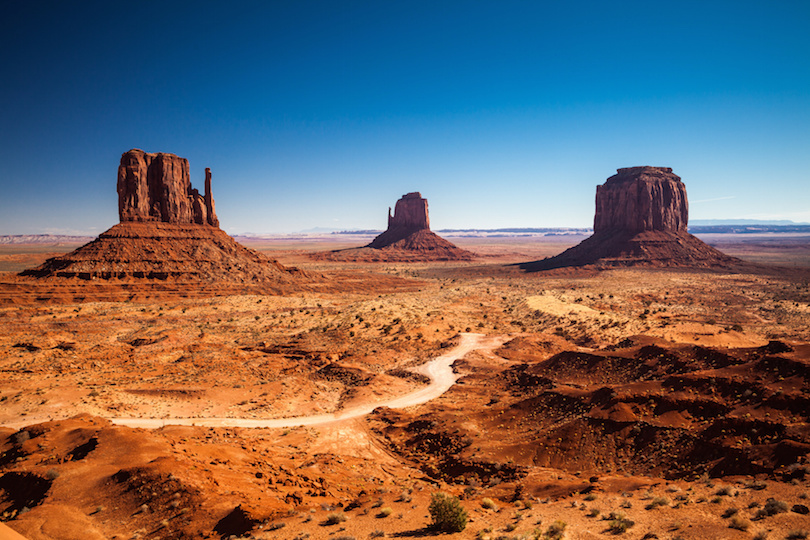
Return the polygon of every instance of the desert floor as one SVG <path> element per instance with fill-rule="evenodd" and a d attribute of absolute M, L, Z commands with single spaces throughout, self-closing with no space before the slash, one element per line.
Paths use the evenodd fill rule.
<path fill-rule="evenodd" d="M 313 262 L 306 253 L 363 244 L 362 238 L 251 239 L 244 245 L 331 280 L 329 286 L 277 297 L 209 287 L 197 293 L 187 285 L 90 284 L 71 279 L 35 283 L 12 274 L 77 246 L 1 246 L 0 259 L 0 520 L 29 539 L 194 538 L 362 539 L 379 537 L 520 538 L 553 537 L 554 522 L 564 523 L 564 538 L 806 538 L 810 521 L 810 407 L 810 238 L 719 234 L 706 240 L 724 252 L 763 266 L 742 272 L 653 269 L 579 270 L 524 273 L 512 264 L 557 254 L 583 237 L 449 238 L 481 257 L 465 263 L 358 264 Z M 465 344 L 465 333 L 485 336 L 452 362 L 455 384 L 435 399 L 405 408 L 378 408 L 366 415 L 308 425 L 271 428 L 239 428 L 239 420 L 263 421 L 366 409 L 426 388 L 429 380 L 418 367 Z M 463 532 L 447 534 L 428 528 L 431 493 L 458 495 L 470 518 Z"/>

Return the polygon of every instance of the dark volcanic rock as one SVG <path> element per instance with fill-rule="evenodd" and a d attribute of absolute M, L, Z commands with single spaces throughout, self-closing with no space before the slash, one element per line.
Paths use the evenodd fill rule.
<path fill-rule="evenodd" d="M 687 232 L 688 206 L 685 186 L 670 168 L 644 166 L 618 169 L 618 173 L 597 188 L 594 234 L 579 244 L 552 258 L 521 264 L 522 269 L 532 271 L 591 265 L 601 267 L 624 266 L 699 267 L 726 267 L 740 263 L 739 259 L 728 256 L 706 244 Z"/>
<path fill-rule="evenodd" d="M 610 178 L 602 185 L 597 187 L 596 198 L 596 210 L 594 222 L 594 232 L 617 231 L 635 232 L 650 231 L 662 231 L 687 232 L 688 206 L 685 186 L 677 175 L 673 174 L 671 168 L 655 167 L 618 168 L 618 173 Z"/>
<path fill-rule="evenodd" d="M 119 199 L 119 217 L 121 222 L 136 221 L 155 221 L 168 223 L 209 225 L 217 227 L 219 224 L 214 211 L 214 203 L 211 191 L 211 180 L 210 169 L 206 169 L 205 194 L 201 195 L 191 187 L 188 161 L 173 154 L 163 153 L 147 153 L 137 148 L 123 154 L 119 165 L 117 188 Z"/>

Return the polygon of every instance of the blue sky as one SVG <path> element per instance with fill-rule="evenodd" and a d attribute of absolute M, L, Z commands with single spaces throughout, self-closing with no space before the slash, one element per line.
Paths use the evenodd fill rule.
<path fill-rule="evenodd" d="M 190 160 L 192 183 L 202 189 L 204 167 L 212 168 L 214 195 L 222 228 L 231 233 L 283 233 L 319 227 L 385 228 L 387 210 L 404 192 L 419 191 L 430 201 L 432 228 L 585 227 L 593 223 L 595 187 L 621 167 L 641 165 L 669 166 L 686 182 L 692 219 L 810 219 L 810 2 L 690 2 L 393 1 L 51 2 L 5 0 L 0 29 L 0 234 L 101 232 L 118 222 L 115 183 L 120 155 L 131 148 L 175 153 Z"/>

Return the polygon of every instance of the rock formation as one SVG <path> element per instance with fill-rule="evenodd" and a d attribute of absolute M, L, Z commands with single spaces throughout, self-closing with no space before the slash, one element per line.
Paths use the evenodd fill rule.
<path fill-rule="evenodd" d="M 369 244 L 363 248 L 355 248 L 324 253 L 318 253 L 311 255 L 316 259 L 375 262 L 406 262 L 452 260 L 469 260 L 474 256 L 471 252 L 461 249 L 430 231 L 427 199 L 423 199 L 419 191 L 403 195 L 397 202 L 392 216 L 390 206 L 388 213 L 388 229 L 379 235 Z"/>
<path fill-rule="evenodd" d="M 23 276 L 77 278 L 84 279 L 153 280 L 242 284 L 262 287 L 266 290 L 282 290 L 308 276 L 296 269 L 286 268 L 277 262 L 241 245 L 219 228 L 211 192 L 211 172 L 206 168 L 204 196 L 190 186 L 188 161 L 173 154 L 144 152 L 136 149 L 123 154 L 120 162 L 117 185 L 120 222 L 89 243 L 66 255 L 49 259 L 39 267 L 21 272 Z"/>
<path fill-rule="evenodd" d="M 117 189 L 119 197 L 119 217 L 121 222 L 138 221 L 155 221 L 169 223 L 200 224 L 218 227 L 219 223 L 214 210 L 214 203 L 211 191 L 211 180 L 210 169 L 206 168 L 205 187 L 205 195 L 200 195 L 198 190 L 191 187 L 188 161 L 173 154 L 163 153 L 147 153 L 138 149 L 132 149 L 122 155 L 118 171 Z"/>
<path fill-rule="evenodd" d="M 383 248 L 407 237 L 421 230 L 430 230 L 427 200 L 421 197 L 420 192 L 413 192 L 404 195 L 395 205 L 393 217 L 389 206 L 388 217 L 388 226 L 386 231 L 374 239 L 368 246 L 375 249 Z"/>
<path fill-rule="evenodd" d="M 741 262 L 709 246 L 687 232 L 688 204 L 685 185 L 671 168 L 644 166 L 618 169 L 617 173 L 597 188 L 594 234 L 579 244 L 552 258 L 519 265 L 524 269 L 532 271 L 574 266 L 596 265 L 601 267 L 618 266 L 697 266 L 702 267 L 727 266 Z"/>
<path fill-rule="evenodd" d="M 635 233 L 655 230 L 664 231 L 683 232 L 687 231 L 688 207 L 685 186 L 677 175 L 673 174 L 671 168 L 655 167 L 632 167 L 620 169 L 601 186 L 597 186 L 596 199 L 596 212 L 594 222 L 594 233 L 617 230 Z"/>

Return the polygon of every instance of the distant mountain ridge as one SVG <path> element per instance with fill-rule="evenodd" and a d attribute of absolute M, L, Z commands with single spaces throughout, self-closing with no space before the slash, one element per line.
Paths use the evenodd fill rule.
<path fill-rule="evenodd" d="M 794 222 L 790 220 L 766 220 L 744 219 L 694 219 L 689 222 L 689 226 L 712 226 L 735 225 L 758 225 L 781 226 L 810 226 L 810 223 L 804 222 Z"/>
<path fill-rule="evenodd" d="M 62 244 L 85 243 L 93 240 L 97 236 L 83 236 L 63 235 L 41 234 L 32 234 L 28 235 L 10 235 L 0 236 L 0 245 L 25 244 Z"/>

